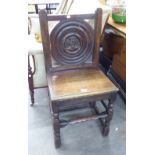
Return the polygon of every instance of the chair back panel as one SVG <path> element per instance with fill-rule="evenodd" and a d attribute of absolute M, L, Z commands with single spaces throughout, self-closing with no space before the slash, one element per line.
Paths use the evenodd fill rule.
<path fill-rule="evenodd" d="M 76 68 L 77 66 L 81 66 L 89 64 L 90 65 L 98 64 L 99 47 L 101 31 L 101 28 L 102 10 L 98 8 L 95 14 L 91 14 L 69 15 L 47 15 L 46 11 L 42 9 L 39 13 L 40 23 L 42 38 L 43 48 L 44 52 L 46 69 L 49 71 L 50 70 L 54 70 Z M 53 28 L 51 32 L 49 32 L 48 25 L 49 20 L 50 21 L 54 21 L 58 22 L 56 26 Z M 88 23 L 88 19 L 90 20 L 94 20 L 94 26 L 92 26 Z"/>
<path fill-rule="evenodd" d="M 94 46 L 94 32 L 92 28 L 87 22 L 73 19 L 74 20 L 70 20 L 62 21 L 58 24 L 56 26 L 53 30 L 50 35 L 50 39 L 52 55 L 53 58 L 62 65 L 73 65 L 86 63 L 92 54 Z"/>

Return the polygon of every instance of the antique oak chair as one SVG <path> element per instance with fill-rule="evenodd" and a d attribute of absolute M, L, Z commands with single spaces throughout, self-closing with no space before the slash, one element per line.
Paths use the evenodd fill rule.
<path fill-rule="evenodd" d="M 113 112 L 112 108 L 112 104 L 115 98 L 116 94 L 118 90 L 115 86 L 106 76 L 102 71 L 99 64 L 99 50 L 101 27 L 102 10 L 99 7 L 94 14 L 68 15 L 47 15 L 46 10 L 41 10 L 39 13 L 41 31 L 43 48 L 45 61 L 45 65 L 47 77 L 49 91 L 50 101 L 50 105 L 52 113 L 53 119 L 53 126 L 55 147 L 57 148 L 61 146 L 60 133 L 60 128 L 65 126 L 69 124 L 72 124 L 89 120 L 95 120 L 97 119 L 102 120 L 103 135 L 108 135 L 109 131 L 110 120 L 112 119 Z M 74 119 L 70 120 L 60 120 L 59 115 L 61 107 L 65 106 L 66 107 L 72 105 L 78 106 L 76 105 L 88 102 L 95 110 L 96 114 L 87 117 Z M 105 108 L 105 111 L 100 113 L 97 110 L 96 105 L 96 101 L 101 101 Z M 58 23 L 51 32 L 49 32 L 48 25 L 48 21 L 57 21 Z M 90 26 L 87 22 L 89 20 L 94 20 L 94 27 Z M 103 100 L 110 101 L 107 103 L 103 102 Z"/>

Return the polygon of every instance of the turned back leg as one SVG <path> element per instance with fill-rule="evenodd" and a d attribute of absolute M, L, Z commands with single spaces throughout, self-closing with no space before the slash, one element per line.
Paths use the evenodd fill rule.
<path fill-rule="evenodd" d="M 117 94 L 112 94 L 109 99 L 108 102 L 109 100 L 108 104 L 107 109 L 108 116 L 104 119 L 103 131 L 103 135 L 106 136 L 109 134 L 110 128 L 110 121 L 112 120 L 113 114 L 113 102 L 115 101 L 116 95 Z"/>

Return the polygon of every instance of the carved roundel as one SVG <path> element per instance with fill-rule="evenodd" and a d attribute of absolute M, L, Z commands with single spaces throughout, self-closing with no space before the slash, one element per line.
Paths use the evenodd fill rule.
<path fill-rule="evenodd" d="M 85 21 L 71 20 L 66 20 L 68 21 L 64 21 L 57 24 L 53 30 L 50 35 L 51 46 L 52 50 L 52 55 L 55 60 L 61 64 L 65 65 L 70 64 L 80 64 L 86 62 L 92 53 L 94 44 L 93 37 L 94 39 L 94 35 L 92 27 L 87 23 Z"/>

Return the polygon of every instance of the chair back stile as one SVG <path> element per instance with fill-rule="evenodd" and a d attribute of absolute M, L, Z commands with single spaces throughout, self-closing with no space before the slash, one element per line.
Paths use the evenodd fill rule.
<path fill-rule="evenodd" d="M 95 13 L 96 14 L 91 14 L 69 15 L 51 15 L 47 14 L 45 10 L 40 10 L 39 14 L 40 24 L 42 39 L 43 49 L 44 53 L 45 63 L 46 72 L 53 72 L 63 70 L 87 67 L 92 66 L 90 67 L 98 65 L 99 61 L 99 49 L 101 30 L 102 9 L 98 8 Z M 53 28 L 53 29 L 49 34 L 48 22 L 50 21 L 55 21 L 59 23 Z M 93 27 L 87 22 L 86 21 L 88 20 L 94 20 L 94 27 Z"/>
<path fill-rule="evenodd" d="M 102 20 L 102 9 L 97 9 L 96 12 L 95 28 L 95 44 L 93 45 L 95 45 L 94 49 L 93 62 L 94 64 L 98 64 L 99 62 L 99 55 L 100 41 L 101 32 L 102 26 L 102 22 L 101 24 Z"/>
<path fill-rule="evenodd" d="M 45 11 L 41 10 L 39 13 L 39 17 L 40 25 L 42 40 L 43 49 L 45 62 L 45 67 L 47 74 L 52 66 L 51 63 L 52 65 L 52 63 L 50 59 L 50 49 L 49 34 L 48 24 L 47 17 L 47 13 Z"/>

